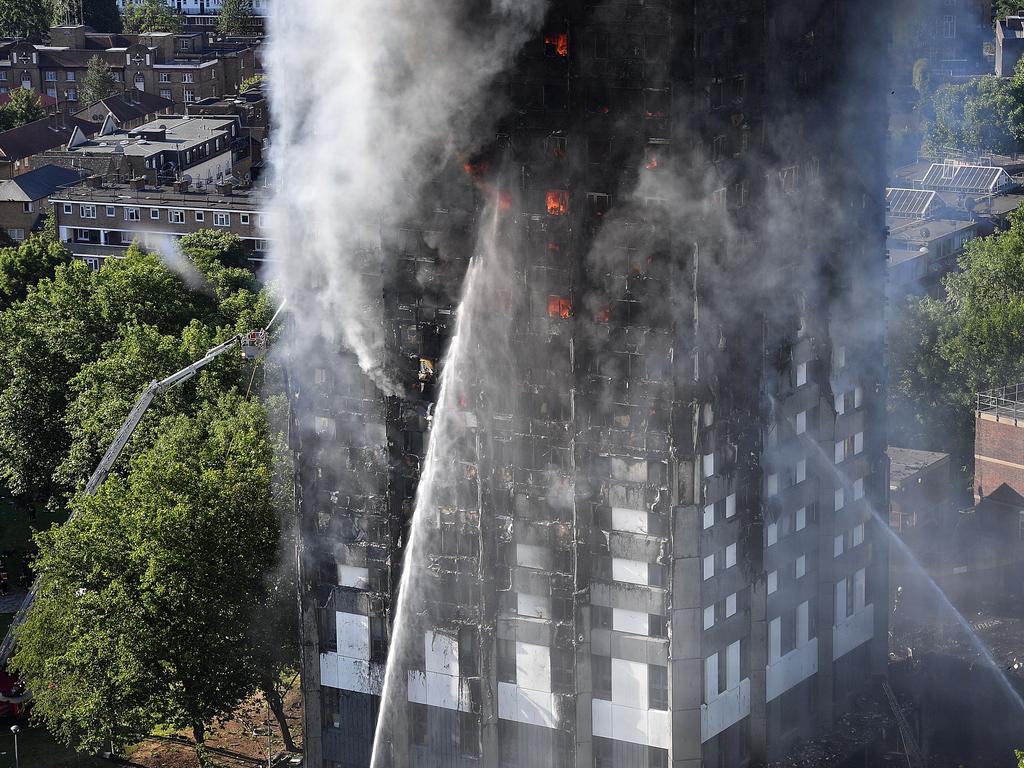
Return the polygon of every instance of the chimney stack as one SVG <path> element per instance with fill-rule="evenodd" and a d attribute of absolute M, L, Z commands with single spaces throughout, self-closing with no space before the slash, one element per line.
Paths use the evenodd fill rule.
<path fill-rule="evenodd" d="M 233 184 L 229 181 L 222 181 L 215 184 L 215 188 L 218 194 L 227 196 L 232 194 Z"/>
<path fill-rule="evenodd" d="M 145 189 L 146 185 L 146 181 L 145 177 L 134 177 L 129 180 L 129 184 L 130 188 L 136 191 L 141 191 Z"/>
<path fill-rule="evenodd" d="M 172 185 L 176 193 L 183 194 L 189 192 L 190 182 L 183 179 L 174 181 Z"/>
<path fill-rule="evenodd" d="M 90 176 L 85 180 L 86 184 L 89 188 L 96 189 L 101 189 L 103 186 L 103 179 L 102 175 L 95 174 Z"/>

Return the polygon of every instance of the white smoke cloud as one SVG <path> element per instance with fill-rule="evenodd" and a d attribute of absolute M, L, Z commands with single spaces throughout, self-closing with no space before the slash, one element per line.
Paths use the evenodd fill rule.
<path fill-rule="evenodd" d="M 275 126 L 271 156 L 276 176 L 269 226 L 276 259 L 269 276 L 296 307 L 296 334 L 307 344 L 319 337 L 334 348 L 341 344 L 355 353 L 361 367 L 385 393 L 398 391 L 385 369 L 381 307 L 381 234 L 382 227 L 409 214 L 430 171 L 457 149 L 463 133 L 483 106 L 483 89 L 501 71 L 543 18 L 543 0 L 494 0 L 490 9 L 469 11 L 464 0 L 387 0 L 338 3 L 333 0 L 314 0 L 295 13 L 278 12 L 271 18 L 271 37 L 266 63 L 271 74 L 271 97 Z"/>

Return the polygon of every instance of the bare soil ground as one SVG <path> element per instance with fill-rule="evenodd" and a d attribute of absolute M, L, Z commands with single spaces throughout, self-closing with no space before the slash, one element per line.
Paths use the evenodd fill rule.
<path fill-rule="evenodd" d="M 207 740 L 213 762 L 223 768 L 251 768 L 268 765 L 268 715 L 270 724 L 269 751 L 275 763 L 285 749 L 275 717 L 269 713 L 262 696 L 255 696 L 242 705 L 230 720 L 216 722 L 210 729 Z M 135 748 L 128 758 L 131 764 L 143 768 L 199 768 L 190 734 L 182 732 L 147 739 Z M 285 708 L 289 725 L 294 740 L 301 749 L 301 702 L 298 681 L 294 682 L 285 699 Z"/>

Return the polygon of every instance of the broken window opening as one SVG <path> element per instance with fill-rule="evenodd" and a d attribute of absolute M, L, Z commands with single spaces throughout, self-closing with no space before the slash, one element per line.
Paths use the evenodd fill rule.
<path fill-rule="evenodd" d="M 567 57 L 569 53 L 569 39 L 568 32 L 553 32 L 545 34 L 545 54 L 548 56 Z"/>
<path fill-rule="evenodd" d="M 567 190 L 548 190 L 546 196 L 546 203 L 547 213 L 552 216 L 561 216 L 566 215 L 568 211 L 569 193 Z"/>
<path fill-rule="evenodd" d="M 548 296 L 548 313 L 549 317 L 554 318 L 569 319 L 572 314 L 572 307 L 571 300 L 567 297 L 553 295 Z"/>

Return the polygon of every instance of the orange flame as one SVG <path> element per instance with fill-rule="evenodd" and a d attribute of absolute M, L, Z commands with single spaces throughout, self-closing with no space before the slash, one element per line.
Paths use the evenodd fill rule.
<path fill-rule="evenodd" d="M 512 194 L 506 191 L 500 191 L 498 197 L 498 206 L 500 210 L 507 211 L 511 209 L 512 205 Z"/>
<path fill-rule="evenodd" d="M 554 318 L 568 319 L 571 317 L 572 307 L 570 298 L 552 295 L 548 299 L 548 316 Z"/>
<path fill-rule="evenodd" d="M 554 216 L 559 216 L 566 215 L 568 207 L 569 192 L 565 190 L 548 190 L 546 197 L 547 209 L 548 214 Z"/>
<path fill-rule="evenodd" d="M 609 322 L 611 313 L 611 308 L 608 306 L 602 306 L 596 314 L 595 319 L 597 323 L 605 324 Z"/>
<path fill-rule="evenodd" d="M 568 32 L 555 33 L 545 35 L 545 44 L 554 50 L 557 55 L 563 57 L 568 56 L 569 49 Z"/>
<path fill-rule="evenodd" d="M 652 170 L 659 167 L 658 157 L 652 155 L 649 160 L 645 165 L 645 169 Z"/>

